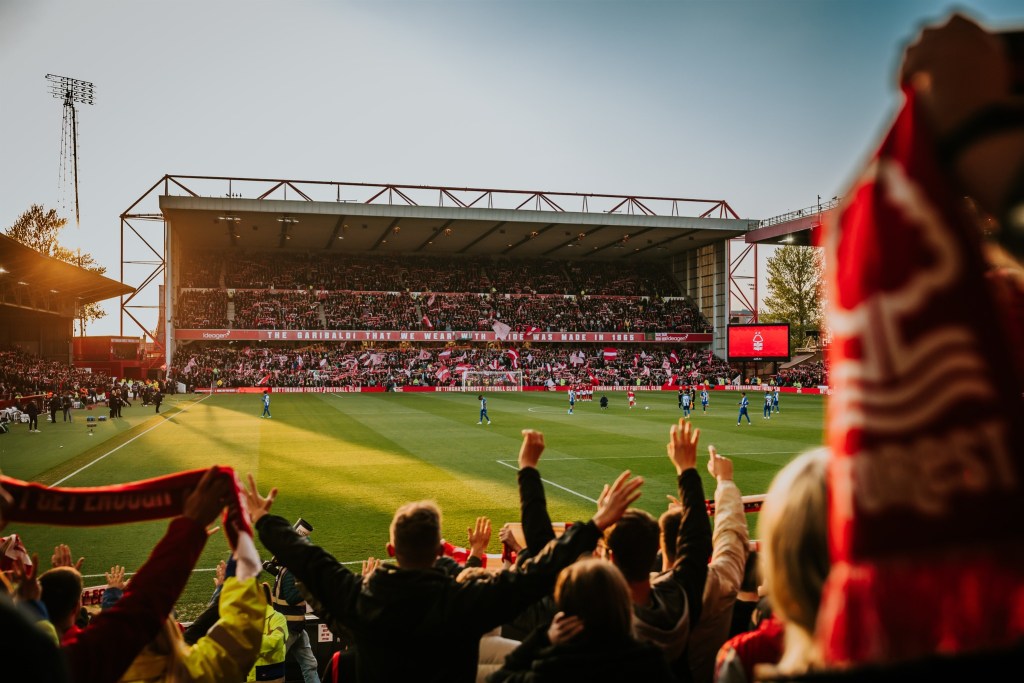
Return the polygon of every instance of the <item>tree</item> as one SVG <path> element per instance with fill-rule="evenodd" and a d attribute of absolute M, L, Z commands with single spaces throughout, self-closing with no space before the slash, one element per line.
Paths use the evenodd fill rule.
<path fill-rule="evenodd" d="M 34 204 L 22 214 L 12 226 L 4 232 L 7 236 L 43 254 L 102 275 L 106 272 L 106 267 L 99 265 L 90 254 L 64 247 L 59 244 L 59 235 L 68 222 L 66 218 L 60 217 L 54 209 L 46 210 L 42 205 Z M 84 337 L 87 323 L 106 316 L 106 312 L 98 303 L 91 303 L 79 307 L 77 316 L 81 335 Z"/>
<path fill-rule="evenodd" d="M 822 321 L 823 269 L 823 257 L 820 249 L 814 247 L 788 246 L 780 247 L 767 261 L 768 279 L 767 283 L 768 293 L 758 318 L 765 322 L 786 322 L 790 323 L 791 347 L 797 348 L 805 344 L 808 330 L 819 330 Z"/>

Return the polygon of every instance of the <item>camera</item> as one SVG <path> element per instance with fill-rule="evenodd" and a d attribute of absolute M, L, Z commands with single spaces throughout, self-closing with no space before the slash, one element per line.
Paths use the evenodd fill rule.
<path fill-rule="evenodd" d="M 307 538 L 314 528 L 308 521 L 300 517 L 293 525 L 293 529 L 300 537 Z M 275 575 L 281 570 L 281 566 L 277 561 L 275 556 L 261 563 L 263 570 Z"/>

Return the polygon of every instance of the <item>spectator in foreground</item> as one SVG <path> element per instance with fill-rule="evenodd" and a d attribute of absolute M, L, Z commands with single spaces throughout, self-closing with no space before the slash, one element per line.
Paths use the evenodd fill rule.
<path fill-rule="evenodd" d="M 642 510 L 630 509 L 605 536 L 610 558 L 625 578 L 629 589 L 634 616 L 633 632 L 639 640 L 652 642 L 661 649 L 675 676 L 681 681 L 689 681 L 691 677 L 685 654 L 693 625 L 697 623 L 702 611 L 702 597 L 712 549 L 712 537 L 701 479 L 696 469 L 696 453 L 700 430 L 693 427 L 685 418 L 671 427 L 667 453 L 676 470 L 680 504 L 680 522 L 677 533 L 665 543 L 671 544 L 673 561 L 665 572 L 652 579 L 650 573 L 659 549 L 659 524 L 650 514 Z"/>
<path fill-rule="evenodd" d="M 593 551 L 602 532 L 620 519 L 624 510 L 639 497 L 642 478 L 630 479 L 627 470 L 608 489 L 591 521 L 575 523 L 564 535 L 523 564 L 518 571 L 502 571 L 485 581 L 471 579 L 461 583 L 432 567 L 441 550 L 441 511 L 430 501 L 413 502 L 400 507 L 393 518 L 390 534 L 396 565 L 383 564 L 366 579 L 348 570 L 328 553 L 297 534 L 284 518 L 268 514 L 278 491 L 273 488 L 266 497 L 260 495 L 251 474 L 246 497 L 262 542 L 283 566 L 292 571 L 308 592 L 315 610 L 336 631 L 348 629 L 356 643 L 358 679 L 362 682 L 408 680 L 470 683 L 476 679 L 480 636 L 513 618 L 528 605 L 550 592 L 559 572 L 583 554 Z"/>
<path fill-rule="evenodd" d="M 727 642 L 719 652 L 716 674 L 716 682 L 742 682 L 765 676 L 799 676 L 823 667 L 821 652 L 813 638 L 823 587 L 830 569 L 827 529 L 827 498 L 826 471 L 830 450 L 819 448 L 802 454 L 785 466 L 774 478 L 766 495 L 759 522 L 765 587 L 771 603 L 774 621 L 769 620 L 757 631 L 739 636 Z M 746 661 L 737 656 L 737 639 L 748 646 L 755 633 L 762 642 L 748 654 Z M 784 633 L 784 646 L 777 662 L 751 659 L 775 656 Z"/>
<path fill-rule="evenodd" d="M 489 678 L 490 683 L 545 682 L 569 683 L 575 681 L 590 683 L 632 681 L 655 683 L 676 681 L 660 649 L 650 643 L 637 641 L 632 634 L 633 609 L 629 586 L 619 570 L 611 563 L 598 559 L 586 559 L 561 570 L 555 590 L 555 601 L 559 610 L 549 627 L 540 627 L 506 658 L 504 666 Z"/>
<path fill-rule="evenodd" d="M 211 468 L 200 481 L 185 502 L 182 514 L 171 522 L 165 535 L 155 547 L 147 560 L 126 586 L 123 596 L 114 606 L 94 617 L 86 627 L 75 633 L 64 633 L 62 648 L 70 669 L 72 680 L 83 683 L 112 683 L 120 679 L 142 648 L 156 637 L 181 593 L 208 538 L 206 527 L 215 520 L 225 506 L 230 489 L 229 478 Z"/>
<path fill-rule="evenodd" d="M 712 556 L 703 590 L 701 617 L 690 635 L 688 659 L 694 683 L 712 683 L 715 659 L 719 650 L 729 637 L 734 607 L 743 579 L 749 544 L 749 533 L 740 492 L 733 479 L 733 464 L 730 459 L 719 455 L 713 446 L 709 446 L 708 472 L 718 481 L 714 497 L 715 508 Z M 670 510 L 662 518 L 674 513 Z"/>

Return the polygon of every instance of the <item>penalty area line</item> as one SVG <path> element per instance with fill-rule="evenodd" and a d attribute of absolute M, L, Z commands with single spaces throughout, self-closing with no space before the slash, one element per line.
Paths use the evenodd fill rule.
<path fill-rule="evenodd" d="M 175 417 L 204 401 L 213 394 L 209 394 L 185 407 L 180 409 L 175 413 L 158 423 L 138 434 L 127 441 L 111 450 L 82 467 L 47 487 L 51 488 L 59 485 L 105 458 L 121 449 L 147 433 L 169 422 L 172 417 Z"/>
<path fill-rule="evenodd" d="M 541 481 L 571 494 L 584 499 L 595 504 L 598 502 L 597 500 L 544 478 L 541 478 Z M 519 468 L 501 460 L 496 460 L 496 462 L 511 469 L 517 470 Z"/>

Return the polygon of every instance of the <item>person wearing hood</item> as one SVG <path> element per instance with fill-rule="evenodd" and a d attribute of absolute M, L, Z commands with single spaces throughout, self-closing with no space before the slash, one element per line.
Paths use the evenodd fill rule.
<path fill-rule="evenodd" d="M 712 535 L 701 478 L 696 469 L 696 452 L 700 431 L 682 418 L 671 428 L 667 454 L 676 468 L 679 493 L 681 521 L 675 538 L 665 540 L 674 542 L 674 562 L 669 569 L 652 577 L 650 572 L 655 563 L 659 548 L 660 528 L 657 520 L 646 511 L 635 509 L 627 510 L 620 521 L 606 533 L 607 555 L 625 577 L 632 601 L 634 617 L 633 632 L 637 639 L 654 643 L 660 648 L 677 678 L 685 683 L 692 680 L 686 654 L 690 633 L 701 615 L 703 594 L 712 548 Z"/>

